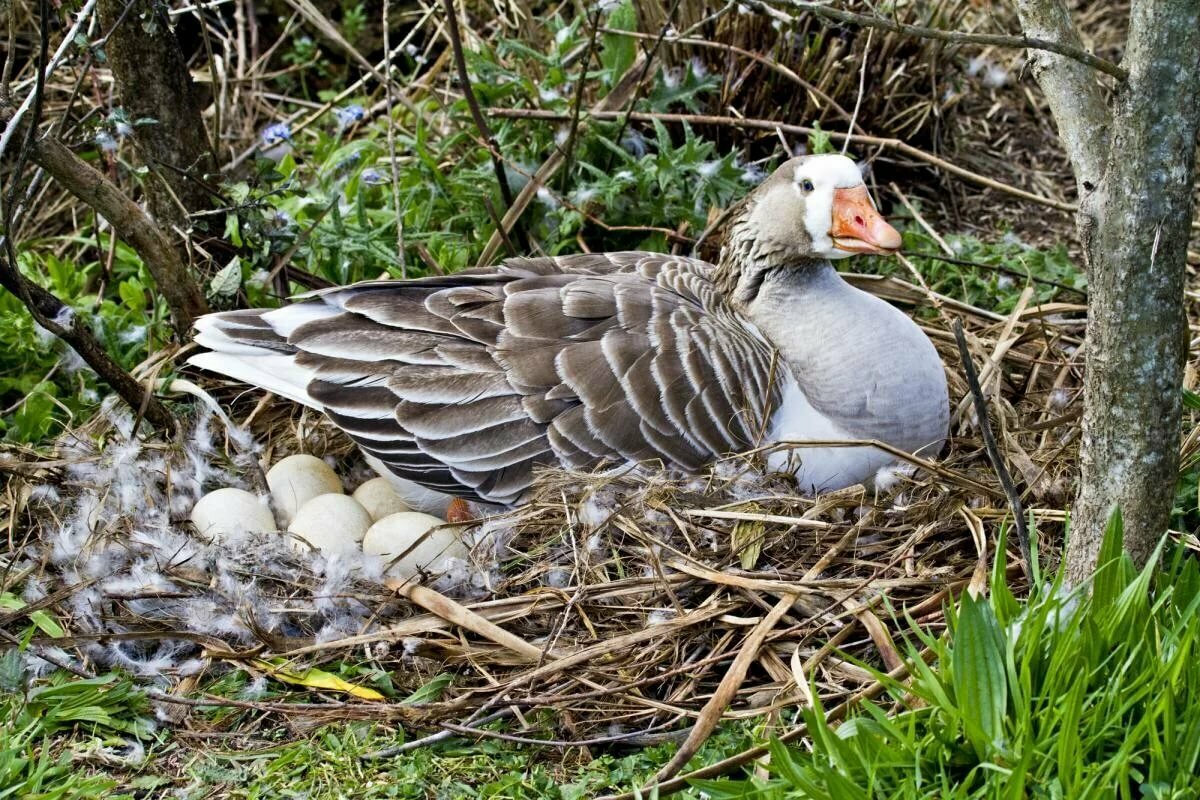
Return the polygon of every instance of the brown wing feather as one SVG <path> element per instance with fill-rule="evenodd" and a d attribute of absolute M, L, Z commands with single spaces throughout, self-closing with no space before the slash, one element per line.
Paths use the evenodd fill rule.
<path fill-rule="evenodd" d="M 294 352 L 295 362 L 317 373 L 308 392 L 353 439 L 399 475 L 444 492 L 495 503 L 513 503 L 528 489 L 536 464 L 590 467 L 603 462 L 656 462 L 678 470 L 694 471 L 715 457 L 749 447 L 779 389 L 769 378 L 771 351 L 724 302 L 711 282 L 712 265 L 687 258 L 631 252 L 511 260 L 496 268 L 401 282 L 379 281 L 315 293 L 303 302 L 323 303 L 341 311 L 297 326 L 286 339 L 267 346 Z M 243 332 L 247 340 L 271 339 L 259 316 L 239 311 L 221 329 L 232 338 Z"/>

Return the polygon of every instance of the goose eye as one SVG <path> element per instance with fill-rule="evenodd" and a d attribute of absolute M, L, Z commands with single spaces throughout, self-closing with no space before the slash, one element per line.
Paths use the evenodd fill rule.
<path fill-rule="evenodd" d="M 806 193 L 812 192 L 814 189 L 814 185 L 811 180 L 805 179 L 800 184 L 802 190 Z"/>

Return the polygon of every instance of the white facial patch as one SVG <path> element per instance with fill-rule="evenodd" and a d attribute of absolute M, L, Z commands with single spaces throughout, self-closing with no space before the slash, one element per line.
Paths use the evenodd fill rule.
<path fill-rule="evenodd" d="M 853 160 L 838 154 L 827 154 L 808 157 L 795 167 L 793 185 L 805 204 L 805 226 L 811 240 L 813 254 L 832 259 L 844 258 L 854 254 L 836 249 L 829 234 L 832 223 L 833 194 L 836 189 L 857 187 L 863 184 L 862 174 L 858 166 Z M 805 191 L 806 180 L 812 184 L 812 191 Z"/>

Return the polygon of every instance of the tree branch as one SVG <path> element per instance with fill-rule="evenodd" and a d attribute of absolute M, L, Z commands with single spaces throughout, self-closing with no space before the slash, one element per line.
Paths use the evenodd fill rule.
<path fill-rule="evenodd" d="M 500 190 L 507 211 L 513 204 L 514 198 L 497 144 L 472 88 L 463 49 L 454 0 L 443 0 L 446 16 L 446 31 L 450 41 L 463 92 L 475 124 L 489 151 Z"/>
<path fill-rule="evenodd" d="M 34 139 L 30 147 L 30 158 L 73 194 L 93 208 L 109 222 L 119 237 L 131 245 L 142 258 L 155 280 L 157 289 L 167 301 L 175 330 L 182 337 L 187 335 L 194 319 L 208 311 L 206 302 L 190 272 L 161 230 L 133 201 L 99 172 L 82 160 L 55 138 Z"/>
<path fill-rule="evenodd" d="M 903 23 L 887 18 L 850 12 L 806 0 L 771 0 L 784 5 L 809 12 L 817 16 L 850 24 L 957 44 L 971 44 L 1047 51 L 1076 61 L 1093 69 L 1110 75 L 1123 83 L 1128 75 L 1122 68 L 1085 50 L 1076 43 L 1038 38 L 1025 35 L 1017 36 L 946 31 Z M 780 13 L 760 0 L 747 0 L 752 6 Z"/>
<path fill-rule="evenodd" d="M 1084 196 L 1098 186 L 1103 173 L 1108 147 L 1107 133 L 1110 117 L 1104 98 L 1090 69 L 1084 63 L 1050 50 L 1031 50 L 1029 63 L 1032 75 L 1042 89 L 1058 127 L 1059 135 L 1072 165 L 1080 196 Z M 1062 0 L 1017 0 L 1017 10 L 1024 31 L 1040 39 L 1058 41 L 1068 47 L 1077 47 L 1080 43 L 1078 33 Z"/>
<path fill-rule="evenodd" d="M 174 418 L 162 403 L 109 356 L 87 325 L 74 316 L 73 311 L 51 293 L 22 275 L 8 260 L 0 257 L 0 284 L 23 302 L 37 323 L 65 342 L 137 413 L 141 413 L 152 425 L 172 432 L 175 427 Z"/>

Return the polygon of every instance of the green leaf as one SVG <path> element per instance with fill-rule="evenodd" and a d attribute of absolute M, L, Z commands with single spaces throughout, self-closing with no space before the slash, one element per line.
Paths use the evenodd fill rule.
<path fill-rule="evenodd" d="M 977 599 L 964 592 L 954 633 L 952 664 L 954 686 L 967 737 L 979 758 L 988 759 L 1002 746 L 1004 719 L 1007 707 L 1007 686 L 1001 636 L 993 610 L 984 598 Z"/>
<path fill-rule="evenodd" d="M 439 700 L 447 687 L 452 683 L 453 675 L 446 673 L 441 673 L 419 688 L 401 701 L 402 704 L 417 705 Z"/>
<path fill-rule="evenodd" d="M 810 154 L 823 154 L 837 152 L 828 133 L 822 130 L 818 122 L 813 122 L 813 132 L 809 134 L 808 141 L 808 149 Z"/>
<path fill-rule="evenodd" d="M 1093 604 L 1096 610 L 1097 616 L 1102 616 L 1105 609 L 1111 608 L 1118 600 L 1124 585 L 1123 542 L 1123 518 L 1119 507 L 1114 507 L 1104 532 L 1097 560 L 1097 567 L 1093 582 Z"/>
<path fill-rule="evenodd" d="M 125 306 L 130 310 L 137 312 L 144 312 L 146 305 L 144 290 L 140 283 L 135 278 L 120 282 L 118 286 L 118 293 Z"/>
<path fill-rule="evenodd" d="M 602 38 L 602 44 L 599 55 L 600 62 L 608 73 L 610 85 L 614 84 L 634 62 L 637 50 L 635 38 L 615 33 L 605 33 Z M 633 31 L 637 29 L 637 15 L 632 3 L 627 0 L 611 12 L 605 24 L 610 30 Z"/>
<path fill-rule="evenodd" d="M 227 265 L 214 275 L 209 284 L 208 291 L 210 298 L 222 298 L 226 299 L 235 296 L 241 285 L 242 276 L 241 261 L 236 255 Z"/>
<path fill-rule="evenodd" d="M 44 610 L 34 610 L 27 615 L 31 621 L 44 633 L 53 638 L 61 638 L 66 635 L 62 627 Z M 22 609 L 26 606 L 26 602 L 9 592 L 5 592 L 0 597 L 0 608 L 13 611 Z"/>
<path fill-rule="evenodd" d="M 224 236 L 235 246 L 239 248 L 243 246 L 243 241 L 240 230 L 240 219 L 236 213 L 231 213 L 226 215 L 225 219 Z"/>

